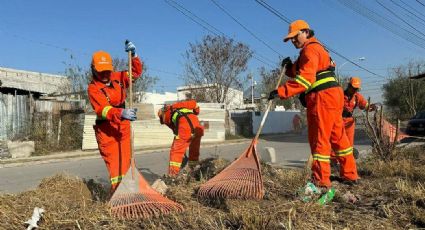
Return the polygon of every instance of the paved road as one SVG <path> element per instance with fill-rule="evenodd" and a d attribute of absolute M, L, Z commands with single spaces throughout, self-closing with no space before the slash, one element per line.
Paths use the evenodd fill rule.
<path fill-rule="evenodd" d="M 109 184 L 107 174 L 106 168 L 101 158 L 93 158 L 91 159 L 70 159 L 62 162 L 58 162 L 24 166 L 0 168 L 0 173 L 1 177 L 0 184 L 0 193 L 17 193 L 35 188 L 43 178 L 48 177 L 63 172 L 83 178 L 88 179 L 92 179 L 105 185 Z M 275 135 L 262 137 L 257 147 L 258 151 L 265 152 L 265 147 L 273 147 L 276 152 L 277 163 L 287 167 L 303 167 L 309 155 L 309 148 L 306 136 L 300 136 L 287 134 L 285 135 Z M 163 150 L 146 153 L 136 153 L 136 162 L 139 169 L 148 181 L 152 182 L 166 172 L 168 160 L 168 151 Z M 213 156 L 219 156 L 231 160 L 235 159 L 238 156 L 249 146 L 249 140 L 238 143 L 224 144 L 205 147 L 201 148 L 201 158 Z M 360 150 L 368 148 L 368 143 L 359 141 L 360 145 L 355 146 Z"/>

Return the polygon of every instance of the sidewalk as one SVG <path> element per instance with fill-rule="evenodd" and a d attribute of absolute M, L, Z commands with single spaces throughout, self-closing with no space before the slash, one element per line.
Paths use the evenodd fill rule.
<path fill-rule="evenodd" d="M 85 151 L 79 150 L 64 152 L 58 152 L 52 153 L 48 155 L 27 157 L 28 158 L 20 158 L 0 159 L 0 168 L 12 167 L 16 167 L 21 166 L 32 164 L 39 164 L 57 162 L 65 161 L 70 160 L 75 160 L 96 158 L 100 158 L 99 150 L 87 150 Z M 235 144 L 249 142 L 253 139 L 243 138 L 239 139 L 227 140 L 223 142 L 216 142 L 202 143 L 200 147 L 205 147 L 225 145 Z M 138 148 L 134 150 L 136 155 L 155 152 L 160 151 L 169 151 L 170 146 L 160 145 L 162 146 L 153 146 L 146 148 Z"/>

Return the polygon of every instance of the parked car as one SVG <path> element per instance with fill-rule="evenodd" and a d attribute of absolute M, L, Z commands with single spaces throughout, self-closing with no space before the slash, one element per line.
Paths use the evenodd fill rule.
<path fill-rule="evenodd" d="M 420 111 L 422 112 L 419 112 L 413 117 L 409 120 L 406 129 L 406 133 L 409 135 L 425 135 L 425 111 Z"/>

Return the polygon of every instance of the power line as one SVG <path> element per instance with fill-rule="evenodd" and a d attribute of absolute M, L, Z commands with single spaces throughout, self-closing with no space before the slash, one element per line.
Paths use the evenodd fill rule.
<path fill-rule="evenodd" d="M 278 11 L 268 4 L 262 0 L 255 0 L 257 3 L 261 5 L 272 13 L 274 14 L 282 20 L 289 24 L 291 23 L 291 20 L 283 15 Z"/>
<path fill-rule="evenodd" d="M 229 13 L 224 7 L 219 4 L 214 0 L 209 0 L 214 4 L 222 11 L 228 16 L 234 20 L 232 21 L 234 21 L 238 24 L 246 31 L 253 36 L 256 40 L 260 41 L 260 42 L 271 50 L 279 56 L 283 56 L 282 55 L 268 44 L 263 40 L 260 38 L 253 32 L 244 25 L 236 18 Z"/>
<path fill-rule="evenodd" d="M 179 4 L 172 0 L 164 0 L 168 5 L 174 8 L 191 20 L 206 30 L 215 35 L 218 36 L 218 33 L 217 33 L 212 30 L 217 30 L 220 34 L 221 32 L 214 27 L 209 24 L 205 22 L 197 16 L 192 13 L 188 10 Z M 203 24 L 198 21 L 198 20 L 199 20 L 201 21 L 205 23 Z M 213 29 L 208 28 L 208 26 L 212 28 Z M 195 18 L 199 19 L 197 20 L 195 19 Z M 191 15 L 193 16 L 190 16 Z"/>
<path fill-rule="evenodd" d="M 418 0 L 416 0 L 419 4 L 425 7 L 425 4 L 424 4 Z"/>
<path fill-rule="evenodd" d="M 382 7 L 392 14 L 397 18 L 406 24 L 414 30 L 424 36 L 425 36 L 425 34 L 418 30 L 413 26 L 409 23 L 399 16 L 393 11 L 387 7 L 382 4 L 382 3 L 377 0 L 375 1 Z"/>
<path fill-rule="evenodd" d="M 185 16 L 191 19 L 193 22 L 207 30 L 211 33 L 219 37 L 218 32 L 219 34 L 223 35 L 227 35 L 225 33 L 218 29 L 214 27 L 209 23 L 198 16 L 180 4 L 177 3 L 173 0 L 164 0 L 166 3 L 177 10 Z M 254 50 L 253 58 L 262 63 L 272 68 L 275 68 L 275 63 L 262 56 L 260 56 L 257 51 L 256 53 Z M 214 28 L 218 33 L 211 30 L 213 29 L 209 29 L 207 26 Z M 197 20 L 201 20 L 204 24 L 201 23 Z M 267 60 L 271 63 L 269 63 L 263 60 Z M 189 16 L 189 14 L 194 16 Z M 177 5 L 173 5 L 173 3 L 175 4 Z M 203 25 L 205 24 L 208 26 Z M 274 64 L 269 64 L 272 63 Z"/>
<path fill-rule="evenodd" d="M 424 25 L 422 22 L 425 22 L 425 20 L 420 17 L 413 12 L 406 8 L 402 6 L 393 0 L 390 0 L 393 4 L 403 9 L 404 10 L 417 18 L 416 21 Z M 405 3 L 401 0 L 399 1 L 401 2 L 409 7 L 411 7 Z M 423 16 L 425 16 L 424 14 Z"/>
<path fill-rule="evenodd" d="M 378 77 L 385 78 L 384 76 L 377 74 L 373 72 L 354 62 L 348 58 L 341 54 L 324 43 L 322 44 L 330 51 L 348 62 L 369 73 L 373 75 Z M 256 2 L 272 13 L 277 16 L 282 20 L 289 24 L 291 23 L 291 20 L 282 14 L 273 7 L 268 4 L 262 0 L 255 0 Z"/>
<path fill-rule="evenodd" d="M 392 21 L 380 15 L 359 3 L 354 1 L 348 0 L 338 0 L 339 3 L 370 20 L 394 34 L 405 40 L 410 42 L 415 45 L 425 50 L 425 40 L 415 34 L 396 24 Z"/>

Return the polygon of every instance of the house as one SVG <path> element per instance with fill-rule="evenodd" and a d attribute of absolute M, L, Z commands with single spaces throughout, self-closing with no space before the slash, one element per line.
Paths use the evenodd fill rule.
<path fill-rule="evenodd" d="M 201 85 L 193 85 L 178 87 L 177 90 L 177 94 L 178 100 L 195 99 L 199 102 L 210 103 L 216 103 L 218 99 L 214 98 L 214 97 L 218 84 L 203 84 Z M 227 96 L 224 102 L 224 106 L 228 109 L 233 109 L 240 108 L 243 104 L 243 91 L 233 88 L 228 88 Z"/>
<path fill-rule="evenodd" d="M 27 95 L 31 93 L 35 98 L 45 95 L 56 93 L 63 93 L 67 91 L 70 87 L 70 81 L 66 76 L 34 72 L 26 71 L 7 68 L 0 67 L 0 93 L 7 94 L 7 93 L 18 94 L 25 94 Z"/>
<path fill-rule="evenodd" d="M 420 79 L 425 78 L 425 73 L 423 73 L 412 77 L 409 78 L 411 79 Z"/>

